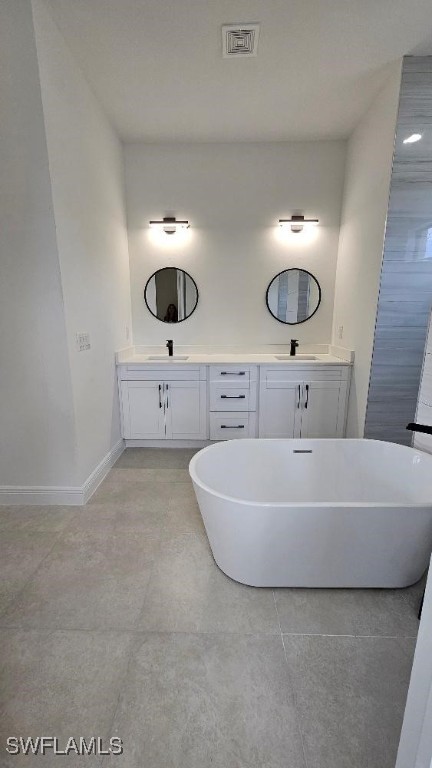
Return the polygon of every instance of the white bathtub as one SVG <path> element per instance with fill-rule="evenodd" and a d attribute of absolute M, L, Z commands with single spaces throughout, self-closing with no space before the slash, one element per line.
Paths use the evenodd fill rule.
<path fill-rule="evenodd" d="M 432 456 L 404 446 L 374 440 L 300 440 L 244 439 L 217 443 L 200 451 L 191 460 L 189 470 L 214 558 L 221 570 L 233 579 L 248 585 L 265 587 L 404 587 L 416 582 L 426 570 L 432 549 Z"/>

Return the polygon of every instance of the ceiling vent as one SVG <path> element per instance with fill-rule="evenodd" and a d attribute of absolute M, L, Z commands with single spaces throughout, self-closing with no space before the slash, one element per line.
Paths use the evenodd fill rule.
<path fill-rule="evenodd" d="M 222 26 L 222 36 L 223 58 L 238 57 L 255 57 L 257 54 L 257 50 L 259 34 L 259 24 L 232 24 Z"/>

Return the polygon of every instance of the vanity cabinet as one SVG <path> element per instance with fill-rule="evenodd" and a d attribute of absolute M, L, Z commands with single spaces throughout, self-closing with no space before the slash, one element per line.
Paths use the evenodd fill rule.
<path fill-rule="evenodd" d="M 166 439 L 206 439 L 207 435 L 206 422 L 207 411 L 206 404 L 206 383 L 198 381 L 174 381 L 165 383 L 165 405 Z"/>
<path fill-rule="evenodd" d="M 122 381 L 120 387 L 121 401 L 123 420 L 123 437 L 131 439 L 166 439 L 165 415 L 162 405 L 162 392 L 163 382 L 153 381 Z"/>
<path fill-rule="evenodd" d="M 205 370 L 202 378 L 200 369 L 190 369 L 152 370 L 148 368 L 140 372 L 136 367 L 131 371 L 122 371 L 119 383 L 122 419 L 122 436 L 128 440 L 206 440 L 208 435 L 207 424 L 207 393 Z"/>
<path fill-rule="evenodd" d="M 261 368 L 259 416 L 259 437 L 268 438 L 336 438 L 344 435 L 349 370 L 347 367 L 318 368 L 307 370 L 298 368 L 294 369 L 293 365 L 289 368 Z"/>
<path fill-rule="evenodd" d="M 260 389 L 259 437 L 273 438 L 296 437 L 300 436 L 301 418 L 301 393 L 304 382 L 298 381 L 284 381 L 275 380 L 262 382 Z"/>
<path fill-rule="evenodd" d="M 210 440 L 227 440 L 225 439 L 256 437 L 257 384 L 258 376 L 258 367 L 254 365 L 249 366 L 228 365 L 222 366 L 210 365 L 209 370 L 209 380 Z"/>
<path fill-rule="evenodd" d="M 303 388 L 301 400 L 301 413 L 300 436 L 306 438 L 330 438 L 342 437 L 344 433 L 345 411 L 345 400 L 344 387 L 341 382 L 329 381 L 311 381 L 303 384 Z"/>
<path fill-rule="evenodd" d="M 130 446 L 160 445 L 160 441 L 191 441 L 198 446 L 209 440 L 224 440 L 236 438 L 334 438 L 344 437 L 347 397 L 350 373 L 350 365 L 308 364 L 290 361 L 273 364 L 203 364 L 199 363 L 177 364 L 126 363 L 118 366 L 118 372 L 122 427 L 122 435 Z"/>

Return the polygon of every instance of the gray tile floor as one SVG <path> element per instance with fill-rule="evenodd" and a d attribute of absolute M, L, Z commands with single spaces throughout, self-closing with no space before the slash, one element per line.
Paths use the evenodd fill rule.
<path fill-rule="evenodd" d="M 222 574 L 213 562 L 187 471 L 191 450 L 127 450 L 85 508 L 0 507 L 0 767 L 9 768 L 58 766 L 62 759 L 69 766 L 140 768 L 393 768 L 418 627 L 416 615 L 422 584 L 403 590 L 343 590 L 255 589 L 239 585 Z M 5 750 L 7 736 L 53 735 L 64 745 L 68 737 L 102 736 L 105 745 L 111 735 L 124 739 L 123 757 L 8 756 Z"/>

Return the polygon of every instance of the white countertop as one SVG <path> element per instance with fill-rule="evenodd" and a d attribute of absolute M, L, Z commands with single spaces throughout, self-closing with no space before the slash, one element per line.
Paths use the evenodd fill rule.
<path fill-rule="evenodd" d="M 351 365 L 351 362 L 330 354 L 313 354 L 315 359 L 311 360 L 302 359 L 302 353 L 282 360 L 278 359 L 276 354 L 262 353 L 240 353 L 232 354 L 228 353 L 196 354 L 188 354 L 186 360 L 171 358 L 167 355 L 158 359 L 149 359 L 152 355 L 129 352 L 118 353 L 118 365 L 140 365 L 144 364 L 154 367 L 173 365 L 205 365 L 242 364 L 291 365 L 298 364 L 310 366 L 317 365 Z M 283 355 L 288 354 L 282 351 Z"/>

